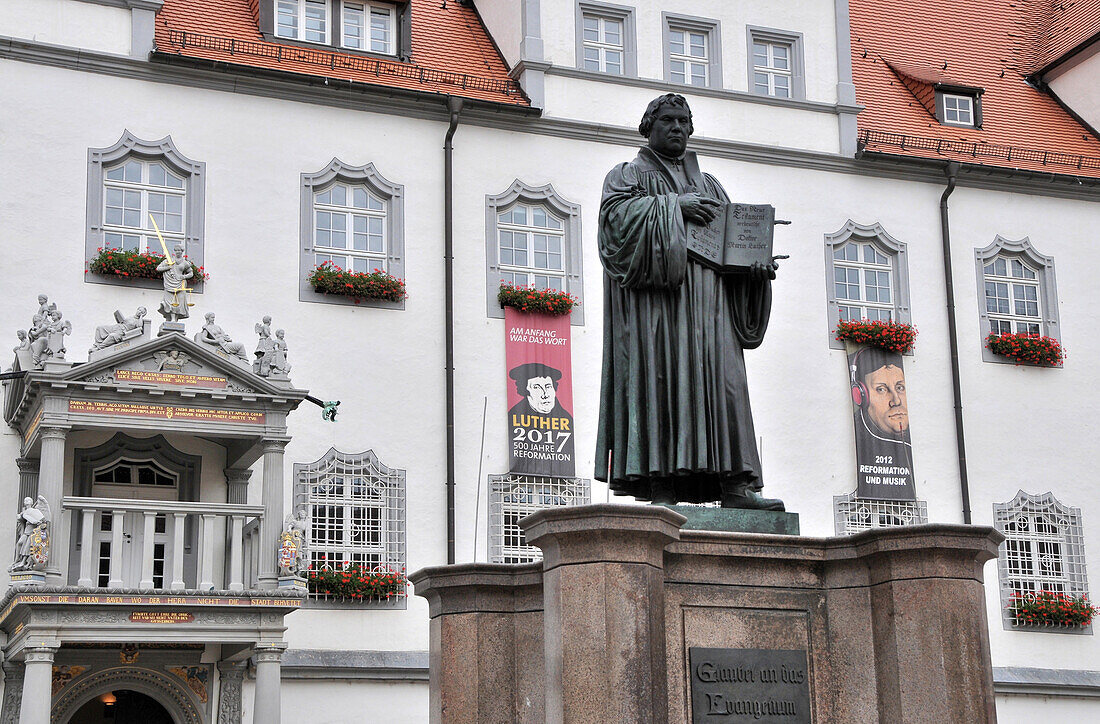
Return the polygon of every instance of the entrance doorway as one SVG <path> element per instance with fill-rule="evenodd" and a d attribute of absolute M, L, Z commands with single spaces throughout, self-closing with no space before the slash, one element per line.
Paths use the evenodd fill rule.
<path fill-rule="evenodd" d="M 68 721 L 68 724 L 173 724 L 173 720 L 167 709 L 153 698 L 140 692 L 124 689 L 104 693 L 89 701 L 79 708 Z"/>

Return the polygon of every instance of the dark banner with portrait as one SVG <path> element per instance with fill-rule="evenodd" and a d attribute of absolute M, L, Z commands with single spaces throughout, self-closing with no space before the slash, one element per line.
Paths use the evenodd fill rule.
<path fill-rule="evenodd" d="M 902 355 L 878 348 L 846 343 L 849 379 L 853 403 L 857 476 L 857 496 L 861 498 L 895 500 L 914 500 L 916 496 L 904 370 Z"/>
<path fill-rule="evenodd" d="M 570 317 L 523 313 L 506 306 L 505 319 L 508 402 L 508 429 L 510 444 L 510 472 L 515 473 L 572 478 L 575 474 L 575 432 L 573 428 L 570 335 Z"/>

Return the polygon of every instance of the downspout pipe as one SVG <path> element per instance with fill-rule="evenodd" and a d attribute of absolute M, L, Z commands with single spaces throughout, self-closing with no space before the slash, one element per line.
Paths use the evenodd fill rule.
<path fill-rule="evenodd" d="M 940 199 L 941 236 L 947 311 L 956 440 L 962 503 L 963 520 L 966 525 L 972 523 L 963 421 L 960 371 L 955 299 L 952 270 L 948 200 L 955 188 L 960 164 L 954 161 L 949 161 L 943 170 L 947 178 L 947 185 Z"/>
<path fill-rule="evenodd" d="M 454 330 L 453 211 L 453 151 L 452 140 L 458 126 L 460 114 L 463 108 L 463 99 L 448 95 L 447 102 L 449 122 L 444 145 L 444 239 L 445 293 L 445 366 L 446 390 L 446 464 L 447 530 L 447 564 L 456 563 L 456 511 L 455 410 Z"/>

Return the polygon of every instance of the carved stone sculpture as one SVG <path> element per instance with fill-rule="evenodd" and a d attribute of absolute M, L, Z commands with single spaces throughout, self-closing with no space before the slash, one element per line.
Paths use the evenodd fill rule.
<path fill-rule="evenodd" d="M 114 313 L 116 323 L 97 327 L 95 331 L 95 340 L 92 346 L 91 351 L 102 349 L 141 335 L 143 330 L 143 319 L 147 313 L 146 307 L 142 306 L 136 309 L 134 316 L 126 317 L 117 309 Z"/>
<path fill-rule="evenodd" d="M 228 355 L 247 363 L 247 358 L 244 344 L 240 342 L 235 342 L 219 325 L 215 324 L 215 314 L 211 312 L 205 315 L 205 323 L 201 331 L 197 333 L 194 338 L 197 343 L 208 345 L 216 348 Z"/>
<path fill-rule="evenodd" d="M 254 373 L 267 378 L 271 373 L 271 365 L 275 350 L 275 344 L 272 338 L 271 325 L 271 316 L 265 315 L 262 322 L 255 325 L 255 330 L 259 337 L 257 347 L 254 353 L 255 357 L 253 364 Z"/>
<path fill-rule="evenodd" d="M 270 369 L 272 375 L 288 376 L 291 368 L 287 361 L 288 346 L 285 340 L 285 330 L 278 328 L 273 344 L 274 348 L 272 354 Z"/>
<path fill-rule="evenodd" d="M 154 353 L 154 358 L 157 364 L 157 371 L 168 372 L 182 373 L 183 369 L 191 360 L 191 356 L 176 349 L 166 351 L 162 351 Z"/>
<path fill-rule="evenodd" d="M 308 527 L 307 512 L 303 509 L 296 514 L 288 515 L 284 523 L 284 529 L 279 538 L 278 559 L 280 576 L 301 576 L 308 568 L 309 564 L 308 541 Z"/>
<path fill-rule="evenodd" d="M 22 329 L 17 331 L 17 337 L 19 340 L 19 345 L 12 350 L 17 353 L 23 351 L 27 351 L 31 349 L 31 343 L 28 337 L 27 331 Z"/>
<path fill-rule="evenodd" d="M 193 277 L 194 272 L 190 262 L 183 257 L 184 250 L 182 246 L 177 244 L 174 248 L 172 258 L 167 257 L 158 264 L 156 270 L 162 273 L 163 289 L 163 296 L 158 310 L 165 318 L 167 323 L 174 323 L 181 319 L 189 318 L 189 310 L 190 304 L 186 280 Z"/>
<path fill-rule="evenodd" d="M 36 502 L 27 496 L 23 502 L 23 508 L 17 516 L 17 526 L 19 531 L 15 553 L 15 559 L 8 572 L 27 571 L 41 571 L 45 569 L 49 559 L 51 539 L 51 514 L 50 507 L 45 498 L 39 495 Z"/>
<path fill-rule="evenodd" d="M 40 308 L 39 312 L 35 314 L 32 320 L 32 328 L 27 332 L 27 336 L 34 366 L 38 369 L 42 369 L 47 359 L 52 359 L 64 361 L 66 351 L 64 337 L 72 333 L 72 327 L 70 321 L 62 319 L 62 313 L 57 309 L 55 304 L 46 305 L 46 295 L 39 295 Z"/>
<path fill-rule="evenodd" d="M 770 315 L 775 263 L 756 263 L 744 274 L 721 273 L 688 257 L 686 222 L 707 225 L 729 199 L 717 179 L 700 171 L 695 154 L 685 148 L 693 129 L 690 110 L 684 97 L 669 93 L 650 102 L 638 130 L 649 141 L 632 161 L 613 167 L 604 181 L 598 229 L 599 251 L 605 274 L 604 347 L 596 478 L 608 482 L 613 492 L 661 503 L 720 501 L 724 507 L 783 510 L 782 500 L 760 498 L 761 468 L 750 407 L 743 352 L 762 343 Z"/>

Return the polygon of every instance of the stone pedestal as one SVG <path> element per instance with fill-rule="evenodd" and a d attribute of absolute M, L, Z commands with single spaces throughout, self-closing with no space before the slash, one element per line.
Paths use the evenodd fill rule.
<path fill-rule="evenodd" d="M 724 711 L 727 706 L 786 706 L 789 698 L 800 710 L 782 721 L 844 724 L 964 721 L 974 723 L 996 722 L 982 576 L 983 563 L 995 556 L 1002 536 L 986 526 L 934 525 L 874 530 L 843 538 L 801 538 L 787 535 L 681 530 L 683 517 L 661 506 L 596 505 L 541 511 L 521 521 L 528 540 L 544 550 L 544 562 L 520 566 L 478 564 L 424 569 L 410 576 L 417 594 L 429 600 L 431 621 L 431 721 L 435 724 L 512 721 L 558 723 L 742 721 Z M 756 662 L 758 679 L 751 685 L 731 684 L 727 698 L 707 698 L 709 670 L 699 671 L 702 660 Z M 779 673 L 779 689 L 791 693 L 777 704 L 757 684 L 765 668 Z"/>
<path fill-rule="evenodd" d="M 280 576 L 278 579 L 278 583 L 277 587 L 280 589 L 290 589 L 299 591 L 304 594 L 307 590 L 307 583 L 306 579 L 298 576 Z"/>
<path fill-rule="evenodd" d="M 158 330 L 158 336 L 163 336 L 173 332 L 181 334 L 181 335 L 186 333 L 185 323 L 177 321 L 173 322 L 169 321 L 165 321 L 160 326 Z"/>

